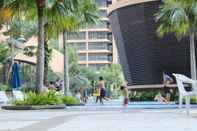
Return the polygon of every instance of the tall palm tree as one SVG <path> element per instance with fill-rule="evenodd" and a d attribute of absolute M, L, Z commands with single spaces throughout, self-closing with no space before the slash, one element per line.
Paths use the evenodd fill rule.
<path fill-rule="evenodd" d="M 44 37 L 45 39 L 44 30 L 44 14 L 45 0 L 36 0 L 37 9 L 38 23 L 38 49 L 37 64 L 36 71 L 37 75 L 36 80 L 36 87 L 38 92 L 41 92 L 43 88 L 44 74 Z"/>
<path fill-rule="evenodd" d="M 44 72 L 44 60 L 45 56 L 44 51 L 45 31 L 43 30 L 45 30 L 44 25 L 45 27 L 45 15 L 48 14 L 53 13 L 54 6 L 56 6 L 58 2 L 60 6 L 62 2 L 58 0 L 52 0 L 54 1 L 48 0 L 10 0 L 6 0 L 4 4 L 6 9 L 7 8 L 14 10 L 13 11 L 13 16 L 16 15 L 20 15 L 18 16 L 22 17 L 21 14 L 24 16 L 29 16 L 29 18 L 35 15 L 34 12 L 35 13 L 37 14 L 38 26 L 38 45 L 37 58 L 36 79 L 36 87 L 38 92 L 41 92 L 43 88 Z M 32 15 L 33 13 L 34 15 Z"/>
<path fill-rule="evenodd" d="M 62 4 L 55 3 L 53 4 L 57 6 L 52 6 L 55 8 L 51 8 L 51 9 L 53 13 L 47 13 L 47 24 L 49 28 L 46 28 L 47 36 L 51 36 L 52 35 L 57 37 L 61 33 L 63 33 L 64 62 L 64 78 L 65 88 L 64 90 L 67 95 L 69 91 L 69 73 L 68 60 L 69 62 L 66 40 L 67 42 L 67 36 L 68 32 L 75 31 L 77 31 L 79 28 L 80 27 L 84 26 L 89 23 L 95 23 L 97 19 L 98 18 L 96 14 L 97 10 L 96 6 L 93 0 L 62 0 L 61 3 Z M 61 10 L 64 9 L 64 11 Z"/>
<path fill-rule="evenodd" d="M 44 16 L 45 0 L 10 0 L 6 0 L 4 4 L 5 8 L 8 8 L 12 10 L 13 16 L 18 15 L 18 17 L 22 17 L 21 14 L 24 15 L 25 15 L 31 12 L 31 11 L 36 9 L 37 10 L 38 22 L 38 46 L 37 63 L 37 70 L 36 72 L 37 76 L 36 87 L 38 92 L 41 92 L 43 88 L 43 84 L 44 68 Z"/>
<path fill-rule="evenodd" d="M 69 86 L 69 67 L 68 62 L 69 60 L 68 53 L 67 36 L 69 32 L 74 31 L 75 31 L 80 28 L 83 27 L 87 26 L 89 24 L 94 24 L 96 23 L 98 19 L 97 12 L 97 8 L 95 2 L 96 1 L 90 0 L 71 0 L 68 6 L 72 6 L 73 8 L 72 12 L 74 13 L 72 14 L 70 14 L 69 20 L 68 18 L 69 23 L 72 23 L 72 28 L 64 28 L 63 33 L 63 39 L 64 57 L 64 81 L 65 91 L 64 89 L 65 95 L 68 95 L 70 91 Z"/>
<path fill-rule="evenodd" d="M 94 22 L 96 7 L 93 1 L 94 0 L 6 0 L 5 3 L 5 7 L 7 7 L 13 10 L 13 15 L 18 15 L 21 11 L 23 15 L 32 16 L 33 12 L 34 14 L 36 9 L 38 18 L 38 46 L 37 67 L 37 77 L 36 75 L 37 80 L 36 83 L 37 91 L 40 92 L 42 91 L 44 76 L 44 43 L 46 36 L 57 35 L 61 32 L 68 32 L 73 30 L 78 29 L 78 27 L 85 24 L 86 23 Z M 65 60 L 67 61 L 68 60 L 67 53 L 65 56 Z M 47 23 L 47 27 L 49 28 L 44 28 L 44 27 Z M 64 62 L 66 67 L 68 62 Z M 67 66 L 65 69 L 68 72 Z M 68 75 L 66 75 L 66 80 L 68 77 Z M 64 82 L 68 84 L 68 79 L 67 82 Z M 44 31 L 47 30 L 46 32 Z M 66 50 L 65 53 L 67 52 Z"/>
<path fill-rule="evenodd" d="M 195 79 L 196 81 L 196 66 L 195 47 L 195 34 L 197 27 L 197 1 L 195 0 L 163 0 L 163 4 L 160 6 L 160 10 L 159 11 L 156 15 L 156 19 L 159 24 L 158 30 L 157 30 L 160 36 L 163 37 L 166 33 L 171 32 L 175 33 L 176 37 L 180 40 L 180 39 L 189 35 L 190 41 L 190 57 L 191 75 L 192 79 Z"/>

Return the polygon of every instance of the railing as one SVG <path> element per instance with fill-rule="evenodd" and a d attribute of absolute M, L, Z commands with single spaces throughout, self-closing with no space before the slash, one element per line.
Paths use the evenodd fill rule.
<path fill-rule="evenodd" d="M 129 86 L 128 89 L 131 90 L 142 90 L 155 89 L 163 89 L 164 87 L 164 85 L 162 84 L 155 84 L 153 85 L 137 85 Z M 177 85 L 175 84 L 169 84 L 171 85 L 167 85 L 167 87 L 172 88 L 177 88 Z"/>

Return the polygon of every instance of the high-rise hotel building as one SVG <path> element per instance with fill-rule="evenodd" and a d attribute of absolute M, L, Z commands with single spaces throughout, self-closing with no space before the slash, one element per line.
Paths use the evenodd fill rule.
<path fill-rule="evenodd" d="M 108 18 L 107 17 L 107 10 L 108 6 L 113 2 L 110 0 L 95 0 L 99 8 L 99 14 L 100 18 L 99 22 L 95 25 L 84 28 L 86 29 L 82 29 L 77 33 L 70 33 L 68 36 L 68 41 L 69 46 L 74 46 L 77 50 L 78 55 L 79 63 L 82 66 L 92 67 L 96 69 L 100 69 L 99 68 L 113 63 L 117 63 L 117 58 L 118 60 L 116 48 Z"/>

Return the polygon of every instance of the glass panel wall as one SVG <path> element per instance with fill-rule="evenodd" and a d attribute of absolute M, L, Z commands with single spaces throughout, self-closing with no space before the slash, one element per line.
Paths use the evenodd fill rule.
<path fill-rule="evenodd" d="M 74 33 L 69 33 L 68 36 L 68 40 L 85 40 L 86 36 L 86 33 L 85 32 L 81 32 L 77 33 L 73 32 Z"/>
<path fill-rule="evenodd" d="M 97 13 L 100 13 L 98 14 L 101 18 L 104 17 L 106 18 L 107 16 L 107 10 L 101 10 Z"/>
<path fill-rule="evenodd" d="M 78 57 L 79 61 L 86 61 L 86 54 L 78 54 Z"/>
<path fill-rule="evenodd" d="M 107 0 L 95 0 L 95 1 L 99 7 L 106 7 L 107 5 Z"/>
<path fill-rule="evenodd" d="M 99 42 L 101 43 L 97 42 L 99 43 L 96 42 L 94 43 L 89 43 L 88 48 L 90 50 L 107 50 L 108 48 L 108 44 L 106 43 Z"/>
<path fill-rule="evenodd" d="M 73 47 L 74 48 L 78 51 L 79 50 L 86 50 L 86 43 L 69 43 L 69 47 Z"/>
<path fill-rule="evenodd" d="M 87 33 L 89 34 L 89 39 L 107 39 L 108 37 L 107 32 L 91 32 Z"/>
<path fill-rule="evenodd" d="M 89 54 L 88 61 L 108 61 L 108 55 L 106 54 Z"/>
<path fill-rule="evenodd" d="M 89 28 L 97 28 L 95 29 L 100 28 L 108 28 L 109 23 L 108 25 L 109 22 L 105 21 L 103 21 L 99 20 L 95 25 L 89 25 Z"/>
<path fill-rule="evenodd" d="M 93 64 L 89 65 L 89 67 L 94 69 L 97 70 L 98 70 L 106 66 L 105 64 Z"/>

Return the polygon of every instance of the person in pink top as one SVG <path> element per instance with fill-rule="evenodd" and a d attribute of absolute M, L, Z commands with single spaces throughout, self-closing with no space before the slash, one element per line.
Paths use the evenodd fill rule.
<path fill-rule="evenodd" d="M 128 82 L 126 80 L 125 85 L 124 83 L 121 87 L 121 90 L 123 94 L 124 98 L 123 102 L 123 106 L 126 107 L 128 106 L 129 100 L 128 86 Z"/>

